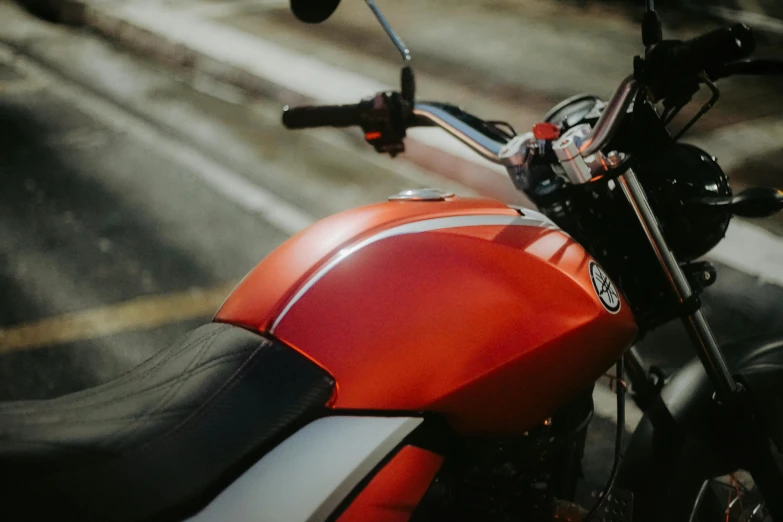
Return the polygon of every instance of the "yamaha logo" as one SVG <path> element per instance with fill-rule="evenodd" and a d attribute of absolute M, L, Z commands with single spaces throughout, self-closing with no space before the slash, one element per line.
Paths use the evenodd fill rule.
<path fill-rule="evenodd" d="M 621 305 L 619 294 L 617 290 L 606 273 L 593 261 L 589 261 L 589 273 L 593 287 L 599 299 L 608 312 L 615 314 L 619 312 Z"/>

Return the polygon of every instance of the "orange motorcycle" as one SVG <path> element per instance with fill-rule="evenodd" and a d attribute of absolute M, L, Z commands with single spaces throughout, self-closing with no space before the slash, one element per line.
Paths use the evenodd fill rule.
<path fill-rule="evenodd" d="M 358 126 L 378 153 L 402 152 L 407 128 L 437 126 L 507 170 L 516 187 L 536 203 L 537 211 L 486 199 L 461 198 L 435 189 L 405 190 L 384 202 L 334 215 L 293 236 L 254 268 L 230 295 L 213 320 L 132 371 L 102 386 L 52 400 L 0 404 L 0 519 L 256 521 L 594 521 L 783 520 L 783 476 L 777 458 L 783 439 L 783 340 L 741 347 L 739 360 L 726 360 L 700 308 L 699 293 L 716 279 L 713 266 L 696 260 L 721 240 L 732 216 L 767 217 L 783 209 L 783 191 L 751 188 L 735 196 L 715 159 L 700 149 L 677 142 L 687 128 L 672 136 L 666 125 L 703 85 L 718 94 L 714 81 L 734 74 L 783 74 L 783 62 L 744 59 L 754 50 L 753 33 L 741 24 L 686 41 L 664 40 L 651 1 L 642 27 L 646 51 L 608 102 L 586 94 L 562 102 L 529 131 L 519 135 L 507 124 L 482 120 L 450 104 L 416 101 L 413 68 L 404 65 L 400 92 L 384 92 L 353 105 L 286 108 L 282 122 L 289 128 Z M 614 364 L 617 383 L 617 444 L 611 477 L 602 493 L 580 506 L 576 494 L 596 383 Z M 652 374 L 632 345 L 663 323 L 680 319 L 688 330 L 698 358 L 671 377 Z M 336 9 L 338 1 L 292 0 L 292 11 L 305 22 L 322 22 Z M 625 382 L 646 414 L 623 454 Z M 747 470 L 755 486 L 724 488 L 716 478 Z M 371 0 L 366 0 L 405 58 L 411 56 Z M 738 489 L 728 503 L 719 492 Z"/>

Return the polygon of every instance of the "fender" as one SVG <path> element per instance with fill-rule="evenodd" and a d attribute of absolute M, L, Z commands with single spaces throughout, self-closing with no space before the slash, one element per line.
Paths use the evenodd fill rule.
<path fill-rule="evenodd" d="M 649 407 L 632 436 L 618 475 L 617 487 L 634 492 L 635 513 L 639 520 L 688 520 L 692 506 L 692 501 L 705 479 L 731 472 L 739 466 L 737 455 L 720 440 L 722 420 L 711 406 L 712 387 L 701 363 L 695 358 L 676 373 Z M 783 339 L 765 339 L 756 338 L 724 346 L 731 369 L 746 385 L 762 421 L 778 448 L 783 448 L 783 359 Z"/>

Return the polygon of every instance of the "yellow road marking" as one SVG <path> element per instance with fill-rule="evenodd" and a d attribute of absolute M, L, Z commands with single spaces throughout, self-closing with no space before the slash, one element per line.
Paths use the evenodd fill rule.
<path fill-rule="evenodd" d="M 233 289 L 236 283 L 232 283 L 208 289 L 199 289 L 171 294 L 139 297 L 126 302 L 104 306 L 0 329 L 0 354 L 44 346 L 90 339 L 132 330 L 147 329 L 178 321 L 212 315 L 218 308 Z"/>
<path fill-rule="evenodd" d="M 44 84 L 34 79 L 26 78 L 0 81 L 0 93 L 4 96 L 8 96 L 16 94 L 26 94 L 42 90 L 44 88 Z"/>

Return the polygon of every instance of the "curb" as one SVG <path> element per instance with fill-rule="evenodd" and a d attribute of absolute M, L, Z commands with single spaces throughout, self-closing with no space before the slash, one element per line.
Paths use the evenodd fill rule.
<path fill-rule="evenodd" d="M 283 104 L 304 105 L 318 103 L 314 99 L 239 67 L 222 62 L 180 43 L 107 12 L 99 3 L 85 2 L 81 0 L 66 0 L 60 3 L 59 21 L 72 25 L 88 27 L 107 39 L 121 44 L 139 53 L 176 67 L 201 73 L 215 80 L 240 89 L 253 96 L 262 96 Z M 459 183 L 483 196 L 498 199 L 508 203 L 530 206 L 534 206 L 523 194 L 516 190 L 511 181 L 505 174 L 451 153 L 410 136 L 406 138 L 406 152 L 399 158 L 453 182 Z"/>
<path fill-rule="evenodd" d="M 62 23 L 70 25 L 80 25 L 83 19 L 85 6 L 81 1 L 77 0 L 16 0 L 21 6 L 34 15 L 49 21 Z"/>

